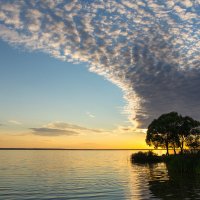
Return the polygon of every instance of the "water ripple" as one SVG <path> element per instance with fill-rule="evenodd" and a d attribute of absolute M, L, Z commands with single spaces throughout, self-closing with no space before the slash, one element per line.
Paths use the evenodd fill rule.
<path fill-rule="evenodd" d="M 25 200 L 42 199 L 40 200 L 52 199 L 50 200 L 79 199 L 119 200 L 128 199 L 132 200 L 155 199 L 200 199 L 200 179 L 196 177 L 189 178 L 172 177 L 168 172 L 164 164 L 150 165 L 141 165 L 131 164 L 129 159 L 133 151 L 0 151 L 0 199 L 5 200 Z"/>

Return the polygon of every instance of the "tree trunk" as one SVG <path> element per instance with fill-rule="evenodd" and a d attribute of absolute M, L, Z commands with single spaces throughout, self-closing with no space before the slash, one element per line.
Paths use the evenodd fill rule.
<path fill-rule="evenodd" d="M 169 156 L 169 153 L 168 142 L 166 142 L 166 152 L 167 150 L 166 155 Z"/>
<path fill-rule="evenodd" d="M 184 142 L 182 141 L 180 146 L 181 152 L 179 153 L 183 154 L 183 150 Z"/>
<path fill-rule="evenodd" d="M 174 154 L 176 155 L 176 152 L 175 145 L 173 145 Z"/>

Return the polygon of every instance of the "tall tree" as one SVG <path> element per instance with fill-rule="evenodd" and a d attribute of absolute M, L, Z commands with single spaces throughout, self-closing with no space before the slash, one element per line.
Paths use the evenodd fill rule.
<path fill-rule="evenodd" d="M 195 151 L 200 147 L 200 131 L 199 127 L 197 128 L 195 128 L 190 131 L 190 135 L 188 137 L 187 135 L 186 142 L 186 146 L 187 146 L 191 149 Z"/>
<path fill-rule="evenodd" d="M 158 119 L 153 120 L 151 124 L 148 127 L 146 139 L 146 143 L 150 146 L 153 145 L 155 149 L 156 148 L 160 147 L 163 148 L 163 146 L 167 150 L 166 154 L 169 155 L 169 147 L 173 147 L 176 153 L 175 148 L 178 144 L 179 141 L 177 133 L 177 129 L 178 123 L 180 120 L 180 116 L 175 112 L 171 112 L 166 114 L 161 115 Z"/>
<path fill-rule="evenodd" d="M 194 131 L 200 124 L 200 122 L 199 122 L 188 116 L 184 116 L 186 117 L 181 117 L 181 120 L 179 122 L 179 126 L 177 128 L 180 144 L 181 153 L 183 153 L 184 147 L 187 140 L 188 140 L 188 143 L 192 138 L 194 139 L 198 132 L 194 133 L 196 132 Z"/>
<path fill-rule="evenodd" d="M 169 149 L 170 147 L 174 149 L 174 153 L 176 154 L 176 148 L 180 148 L 181 152 L 182 153 L 183 153 L 184 147 L 186 145 L 190 148 L 196 148 L 200 146 L 200 129 L 196 129 L 200 126 L 200 122 L 197 121 L 187 116 L 184 117 L 180 115 L 176 112 L 172 112 L 165 114 L 161 115 L 158 119 L 154 119 L 150 125 L 148 127 L 146 138 L 146 143 L 150 146 L 154 145 L 154 148 L 159 148 L 157 147 L 166 148 L 167 152 L 166 154 L 169 155 Z"/>

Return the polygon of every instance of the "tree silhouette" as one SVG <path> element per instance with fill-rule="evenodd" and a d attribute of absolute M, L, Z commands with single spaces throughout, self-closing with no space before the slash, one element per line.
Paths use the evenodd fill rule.
<path fill-rule="evenodd" d="M 169 147 L 173 147 L 175 152 L 175 147 L 177 146 L 179 141 L 177 133 L 177 128 L 180 116 L 175 112 L 171 112 L 166 114 L 161 115 L 158 119 L 153 120 L 151 124 L 148 127 L 146 139 L 146 143 L 150 146 L 153 145 L 155 149 L 156 148 L 160 147 L 162 148 L 166 148 L 167 152 L 166 154 L 169 155 Z"/>
<path fill-rule="evenodd" d="M 191 144 L 194 138 L 198 139 L 197 134 L 198 136 L 200 132 L 197 131 L 197 128 L 200 124 L 199 122 L 195 120 L 188 116 L 184 117 L 181 116 L 179 123 L 179 126 L 177 128 L 177 133 L 179 137 L 181 153 L 183 153 L 183 151 L 185 144 L 185 142 L 188 147 L 191 147 Z"/>
<path fill-rule="evenodd" d="M 200 145 L 200 130 L 196 128 L 200 125 L 200 123 L 188 116 L 184 117 L 183 117 L 176 112 L 172 112 L 165 114 L 161 115 L 158 119 L 154 119 L 148 127 L 146 138 L 146 143 L 150 146 L 154 145 L 154 148 L 166 148 L 167 151 L 166 154 L 169 155 L 169 149 L 170 147 L 174 149 L 174 154 L 176 154 L 176 148 L 180 148 L 181 149 L 181 153 L 183 153 L 184 146 L 186 145 L 190 148 L 197 149 Z"/>
<path fill-rule="evenodd" d="M 186 139 L 186 146 L 187 146 L 194 151 L 196 151 L 197 148 L 200 147 L 200 129 L 196 128 L 195 128 L 191 130 L 190 134 Z"/>

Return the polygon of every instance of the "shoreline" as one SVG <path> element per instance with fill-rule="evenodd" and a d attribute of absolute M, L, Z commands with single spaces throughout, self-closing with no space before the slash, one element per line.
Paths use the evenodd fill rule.
<path fill-rule="evenodd" d="M 155 151 L 153 150 L 158 151 L 155 149 L 92 149 L 94 148 L 88 149 L 82 149 L 68 148 L 70 149 L 66 148 L 0 148 L 0 150 L 76 150 L 74 151 L 79 150 L 84 150 L 89 151 L 87 150 L 91 151 L 95 150 L 99 151 L 103 150 L 101 151 L 113 151 L 111 150 L 116 151 L 122 150 L 126 151 L 133 150 L 137 150 L 142 151 L 140 150 L 146 151 L 150 151 L 148 150 Z M 161 150 L 166 150 L 164 149 L 158 149 Z"/>
<path fill-rule="evenodd" d="M 186 152 L 182 154 L 178 154 L 164 155 L 160 156 L 156 154 L 151 151 L 147 152 L 141 152 L 141 151 L 137 153 L 133 153 L 131 156 L 131 162 L 137 164 L 150 164 L 165 163 L 169 172 L 173 172 L 171 173 L 177 172 L 181 174 L 185 174 L 189 173 L 200 174 L 200 151 L 194 152 Z"/>

